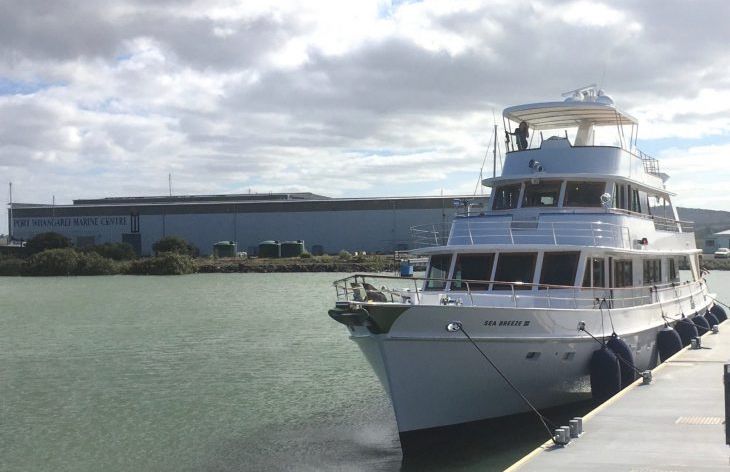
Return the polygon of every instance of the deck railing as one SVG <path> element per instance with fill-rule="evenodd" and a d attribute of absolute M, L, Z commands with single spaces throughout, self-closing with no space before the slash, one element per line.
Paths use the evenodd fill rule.
<path fill-rule="evenodd" d="M 689 301 L 692 310 L 699 301 L 705 302 L 708 296 L 702 289 L 702 281 L 690 281 L 633 287 L 613 288 L 567 286 L 513 282 L 452 279 L 439 279 L 435 281 L 443 288 L 434 290 L 422 290 L 427 278 L 404 278 L 393 276 L 370 274 L 357 274 L 334 282 L 338 302 L 368 303 L 372 302 L 423 305 L 446 305 L 513 308 L 609 309 L 626 308 L 656 303 L 660 303 L 668 315 L 683 311 L 681 307 L 677 309 L 674 305 Z M 388 288 L 384 283 L 391 283 L 395 280 L 408 287 L 396 289 Z M 473 290 L 472 286 L 482 287 L 486 285 L 492 290 Z"/>
<path fill-rule="evenodd" d="M 628 227 L 602 222 L 582 222 L 578 221 L 558 222 L 522 221 L 481 221 L 471 218 L 456 218 L 452 225 L 442 223 L 430 225 L 415 226 L 411 228 L 411 235 L 414 248 L 448 245 L 509 244 L 574 245 L 600 247 L 630 248 L 631 236 Z"/>

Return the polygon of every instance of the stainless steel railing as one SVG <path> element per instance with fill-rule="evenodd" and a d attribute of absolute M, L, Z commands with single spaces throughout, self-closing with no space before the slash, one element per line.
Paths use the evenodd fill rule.
<path fill-rule="evenodd" d="M 701 296 L 704 303 L 708 296 L 702 289 L 702 281 L 692 281 L 619 288 L 584 287 L 497 281 L 484 281 L 453 279 L 404 278 L 377 274 L 357 274 L 333 282 L 339 302 L 384 303 L 442 305 L 461 305 L 486 307 L 541 308 L 585 309 L 599 309 L 603 299 L 607 302 L 606 308 L 626 308 L 658 303 L 669 311 L 683 312 L 681 307 L 674 311 L 674 304 L 690 301 L 691 310 L 695 308 L 696 301 Z M 412 288 L 391 289 L 382 283 L 394 280 L 407 284 Z M 422 290 L 427 281 L 438 283 L 437 289 Z M 476 290 L 472 287 L 488 285 L 489 290 Z M 458 284 L 459 289 L 454 289 L 454 284 Z"/>

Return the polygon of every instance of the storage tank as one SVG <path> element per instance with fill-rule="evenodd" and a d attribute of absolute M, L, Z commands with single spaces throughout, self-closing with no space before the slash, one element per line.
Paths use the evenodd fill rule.
<path fill-rule="evenodd" d="M 236 257 L 237 251 L 237 243 L 233 241 L 221 241 L 213 244 L 213 253 L 214 257 L 219 258 L 232 258 Z"/>
<path fill-rule="evenodd" d="M 285 241 L 281 243 L 281 247 L 280 256 L 284 258 L 289 257 L 298 257 L 305 252 L 304 241 L 302 240 L 298 240 L 296 241 Z"/>
<path fill-rule="evenodd" d="M 281 257 L 281 246 L 279 241 L 274 241 L 270 240 L 259 243 L 258 257 L 263 258 L 277 258 Z"/>

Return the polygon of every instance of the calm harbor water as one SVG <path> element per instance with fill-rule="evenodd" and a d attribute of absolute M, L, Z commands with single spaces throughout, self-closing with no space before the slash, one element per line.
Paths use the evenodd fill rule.
<path fill-rule="evenodd" d="M 393 415 L 381 386 L 342 326 L 330 320 L 326 313 L 335 299 L 331 282 L 340 274 L 209 274 L 175 277 L 0 278 L 0 471 L 171 471 L 308 470 L 487 470 L 504 468 L 546 439 L 532 417 L 501 427 L 498 433 L 479 425 L 430 437 L 403 457 Z M 712 272 L 708 284 L 725 300 L 730 300 L 730 272 Z M 590 406 L 583 403 L 554 412 L 558 417 L 584 413 Z"/>

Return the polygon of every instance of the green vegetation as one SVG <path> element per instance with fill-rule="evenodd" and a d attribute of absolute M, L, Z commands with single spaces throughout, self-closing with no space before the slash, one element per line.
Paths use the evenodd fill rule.
<path fill-rule="evenodd" d="M 175 236 L 167 236 L 158 241 L 153 244 L 152 248 L 156 255 L 158 256 L 164 253 L 172 253 L 196 257 L 199 253 L 198 249 L 188 243 L 182 238 Z"/>
<path fill-rule="evenodd" d="M 138 258 L 133 248 L 130 244 L 122 242 L 123 243 L 107 243 L 90 247 L 86 251 L 90 253 L 95 253 L 104 258 L 120 261 L 133 260 Z"/>
<path fill-rule="evenodd" d="M 349 252 L 345 250 L 341 250 L 338 255 L 339 258 L 343 260 L 349 260 L 352 258 L 352 254 Z"/>
<path fill-rule="evenodd" d="M 195 273 L 197 268 L 195 263 L 189 255 L 165 252 L 160 255 L 150 258 L 142 259 L 132 262 L 125 273 L 133 275 L 181 275 Z"/>
<path fill-rule="evenodd" d="M 51 249 L 59 249 L 71 247 L 71 241 L 64 236 L 54 232 L 48 232 L 44 233 L 41 233 L 28 240 L 25 247 L 28 254 L 31 255 Z"/>

